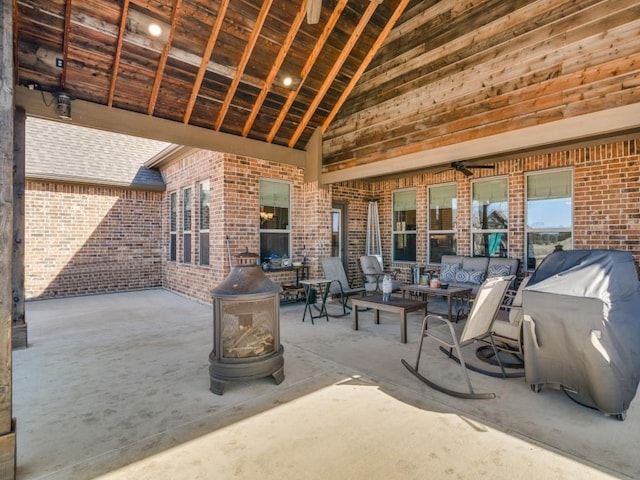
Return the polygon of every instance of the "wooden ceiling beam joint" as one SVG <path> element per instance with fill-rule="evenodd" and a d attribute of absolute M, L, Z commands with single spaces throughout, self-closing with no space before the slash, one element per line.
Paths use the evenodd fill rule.
<path fill-rule="evenodd" d="M 272 85 L 288 53 L 299 30 L 305 17 L 305 9 L 301 8 L 298 12 L 281 47 L 274 63 L 257 98 L 253 108 L 246 122 L 242 132 L 242 136 L 246 137 L 250 131 Z"/>
<path fill-rule="evenodd" d="M 356 27 L 347 41 L 340 54 L 321 86 L 318 90 L 314 98 L 297 127 L 293 135 L 288 144 L 289 148 L 293 148 L 299 139 L 302 133 L 307 126 L 311 118 L 322 100 L 337 76 L 368 23 L 379 4 L 372 1 L 368 5 L 363 15 L 360 19 Z"/>
<path fill-rule="evenodd" d="M 322 49 L 326 43 L 329 36 L 335 27 L 340 16 L 347 4 L 347 0 L 339 0 L 317 41 L 302 70 L 300 76 L 300 80 L 297 89 L 289 93 L 280 113 L 269 133 L 266 140 L 271 143 L 275 137 L 290 109 L 306 80 Z"/>
<path fill-rule="evenodd" d="M 210 32 L 205 49 L 188 102 L 185 111 L 183 118 L 183 123 L 188 124 L 199 92 L 210 60 L 225 17 L 230 0 L 222 0 L 214 23 Z"/>
<path fill-rule="evenodd" d="M 230 106 L 247 64 L 250 58 L 260 33 L 263 27 L 272 4 L 273 0 L 264 0 L 262 6 L 252 30 L 248 41 L 241 58 L 235 74 L 215 123 L 213 128 L 217 131 L 219 130 Z"/>
<path fill-rule="evenodd" d="M 63 61 L 61 78 L 60 83 L 60 88 L 64 91 L 66 85 L 66 81 L 68 65 L 68 55 L 70 34 L 71 16 L 71 0 L 66 0 L 65 7 L 64 25 L 63 40 Z"/>
<path fill-rule="evenodd" d="M 175 0 L 171 18 L 170 30 L 160 58 L 152 90 L 148 108 L 148 115 L 153 115 L 158 96 L 161 83 L 164 75 L 164 71 L 171 47 L 176 28 L 177 21 L 182 4 L 182 0 Z"/>
<path fill-rule="evenodd" d="M 119 67 L 125 30 L 126 30 L 126 23 L 130 0 L 124 0 L 122 11 L 121 19 L 116 46 L 116 51 L 114 57 L 114 61 L 110 83 L 107 105 L 108 107 L 112 107 L 115 95 L 115 91 Z"/>

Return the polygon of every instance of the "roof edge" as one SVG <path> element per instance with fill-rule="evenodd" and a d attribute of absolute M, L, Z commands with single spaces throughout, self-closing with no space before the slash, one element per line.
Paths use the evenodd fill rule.
<path fill-rule="evenodd" d="M 201 149 L 177 144 L 171 144 L 148 160 L 143 165 L 148 168 L 152 168 L 159 169 L 167 164 L 185 157 Z"/>
<path fill-rule="evenodd" d="M 166 185 L 150 184 L 132 183 L 111 181 L 100 179 L 93 180 L 85 177 L 77 177 L 69 175 L 45 174 L 38 174 L 28 173 L 24 176 L 26 180 L 55 182 L 62 183 L 86 185 L 90 186 L 117 187 L 133 190 L 145 191 L 162 192 L 166 191 Z"/>

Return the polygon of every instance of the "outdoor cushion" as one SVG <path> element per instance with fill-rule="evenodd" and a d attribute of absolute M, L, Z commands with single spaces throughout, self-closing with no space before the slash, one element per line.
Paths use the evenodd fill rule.
<path fill-rule="evenodd" d="M 464 257 L 462 261 L 462 269 L 466 270 L 470 270 L 481 271 L 486 272 L 489 261 L 488 257 Z"/>
<path fill-rule="evenodd" d="M 484 281 L 485 277 L 485 272 L 478 270 L 466 270 L 457 270 L 455 277 L 455 282 L 462 283 L 470 283 L 474 284 L 479 285 Z"/>
<path fill-rule="evenodd" d="M 441 266 L 440 275 L 440 280 L 446 282 L 451 282 L 455 281 L 456 275 L 459 269 L 459 265 L 454 263 L 448 264 L 443 263 Z"/>
<path fill-rule="evenodd" d="M 494 264 L 490 264 L 488 268 L 488 272 L 487 276 L 488 278 L 495 277 L 506 276 L 510 275 L 510 270 L 509 266 L 505 265 Z"/>
<path fill-rule="evenodd" d="M 518 271 L 519 263 L 519 259 L 515 258 L 493 257 L 489 259 L 489 266 L 494 265 L 501 265 L 509 267 L 509 271 L 508 275 L 516 275 Z"/>

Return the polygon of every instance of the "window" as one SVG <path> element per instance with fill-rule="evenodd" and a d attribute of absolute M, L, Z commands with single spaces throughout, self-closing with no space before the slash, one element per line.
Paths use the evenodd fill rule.
<path fill-rule="evenodd" d="M 209 206 L 210 190 L 209 181 L 207 180 L 200 183 L 199 188 L 199 264 L 207 267 L 210 263 L 209 232 L 210 219 Z"/>
<path fill-rule="evenodd" d="M 526 242 L 525 249 L 527 270 L 534 270 L 545 257 L 556 249 L 572 249 L 572 173 L 569 169 L 526 174 Z"/>
<path fill-rule="evenodd" d="M 169 220 L 169 261 L 176 261 L 177 246 L 176 245 L 177 237 L 176 239 L 177 217 L 177 192 L 170 193 Z"/>
<path fill-rule="evenodd" d="M 185 188 L 183 191 L 183 263 L 191 263 L 191 235 L 192 213 L 192 193 L 191 188 Z"/>
<path fill-rule="evenodd" d="M 508 237 L 508 199 L 507 192 L 508 178 L 503 178 L 477 181 L 472 184 L 472 248 L 473 256 L 500 257 L 507 257 Z"/>
<path fill-rule="evenodd" d="M 448 185 L 433 186 L 428 189 L 428 198 L 429 212 L 428 216 L 429 234 L 429 263 L 440 263 L 442 255 L 451 254 L 456 254 L 457 250 L 457 237 L 456 233 L 457 219 L 457 184 L 450 184 Z"/>
<path fill-rule="evenodd" d="M 269 180 L 260 180 L 260 257 L 262 262 L 268 262 L 272 257 L 290 257 L 290 184 L 284 182 Z"/>
<path fill-rule="evenodd" d="M 407 190 L 401 190 L 393 192 L 393 221 L 392 244 L 393 254 L 392 261 L 397 262 L 416 262 L 416 192 L 414 188 Z"/>

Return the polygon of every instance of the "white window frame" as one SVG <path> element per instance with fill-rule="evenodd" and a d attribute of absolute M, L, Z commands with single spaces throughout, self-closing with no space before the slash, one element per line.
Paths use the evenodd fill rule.
<path fill-rule="evenodd" d="M 198 226 L 199 230 L 198 241 L 198 260 L 200 266 L 210 266 L 210 238 L 209 234 L 210 230 L 210 182 L 208 179 L 201 181 L 198 185 L 198 203 L 199 209 Z M 206 202 L 207 211 L 204 214 L 203 203 L 203 192 L 206 188 L 207 193 Z M 206 214 L 206 228 L 203 228 L 203 220 Z M 206 237 L 206 242 L 205 239 L 202 237 Z"/>
<path fill-rule="evenodd" d="M 403 229 L 401 225 L 396 225 L 395 206 L 395 199 L 396 194 L 402 192 L 413 191 L 415 197 L 416 207 L 416 229 L 417 227 L 417 188 L 405 188 L 392 191 L 391 212 L 392 230 L 391 234 L 392 236 L 391 241 L 392 249 L 392 263 L 415 263 L 417 260 L 417 243 L 416 244 L 416 258 L 399 260 L 395 258 L 396 242 L 396 237 L 399 235 L 414 235 L 414 242 L 417 242 L 417 234 L 417 230 L 409 230 Z"/>
<path fill-rule="evenodd" d="M 510 221 L 509 217 L 510 215 L 509 211 L 510 207 L 509 190 L 509 180 L 508 176 L 494 176 L 471 181 L 470 208 L 470 230 L 471 234 L 470 243 L 471 255 L 475 257 L 475 243 L 474 245 L 475 234 L 481 234 L 504 233 L 507 237 L 507 250 L 504 256 L 509 257 L 509 227 Z M 487 182 L 494 182 L 496 181 L 502 181 L 506 182 L 507 223 L 507 228 L 503 229 L 481 229 L 475 228 L 473 223 L 474 205 L 474 191 L 476 185 Z"/>
<path fill-rule="evenodd" d="M 177 236 L 178 214 L 178 193 L 174 191 L 169 193 L 169 248 L 168 261 L 175 262 L 177 261 Z"/>
<path fill-rule="evenodd" d="M 286 255 L 291 258 L 292 247 L 291 246 L 292 239 L 291 230 L 291 224 L 293 215 L 292 208 L 293 193 L 292 182 L 283 180 L 263 177 L 259 179 L 259 190 L 262 191 L 263 182 L 282 184 L 287 185 L 289 190 L 288 215 L 288 222 L 285 229 L 272 229 L 262 228 L 262 222 L 261 220 L 259 233 L 261 240 L 263 234 L 287 234 L 287 250 Z M 260 213 L 262 213 L 262 208 L 263 204 L 261 198 L 259 200 L 259 205 Z M 261 255 L 260 262 L 265 261 L 262 257 L 262 245 L 261 243 L 260 248 Z"/>
<path fill-rule="evenodd" d="M 436 263 L 432 260 L 431 241 L 431 235 L 443 234 L 447 235 L 452 234 L 457 246 L 457 229 L 458 201 L 457 203 L 458 195 L 458 186 L 457 182 L 450 182 L 441 184 L 429 185 L 427 189 L 427 245 L 428 259 L 427 263 Z M 451 187 L 454 186 L 456 191 L 455 200 L 454 216 L 452 221 L 453 225 L 451 230 L 439 230 L 431 228 L 431 192 L 439 188 Z"/>
<path fill-rule="evenodd" d="M 193 191 L 192 187 L 186 187 L 182 189 L 182 235 L 183 239 L 182 258 L 182 263 L 189 264 L 192 262 L 192 247 L 191 243 L 193 223 Z M 189 197 L 187 203 L 187 192 Z M 190 215 L 186 215 L 188 211 Z"/>
<path fill-rule="evenodd" d="M 575 210 L 574 193 L 575 195 L 574 182 L 574 175 L 573 168 L 556 168 L 554 169 L 548 169 L 525 172 L 524 185 L 525 189 L 524 198 L 525 215 L 524 220 L 524 264 L 525 270 L 530 271 L 535 270 L 529 266 L 529 233 L 570 233 L 571 237 L 571 248 L 573 248 L 574 240 Z M 529 190 L 528 186 L 530 177 L 545 174 L 562 173 L 569 172 L 570 179 L 569 184 L 571 203 L 571 227 L 557 227 L 533 228 L 529 227 Z"/>

